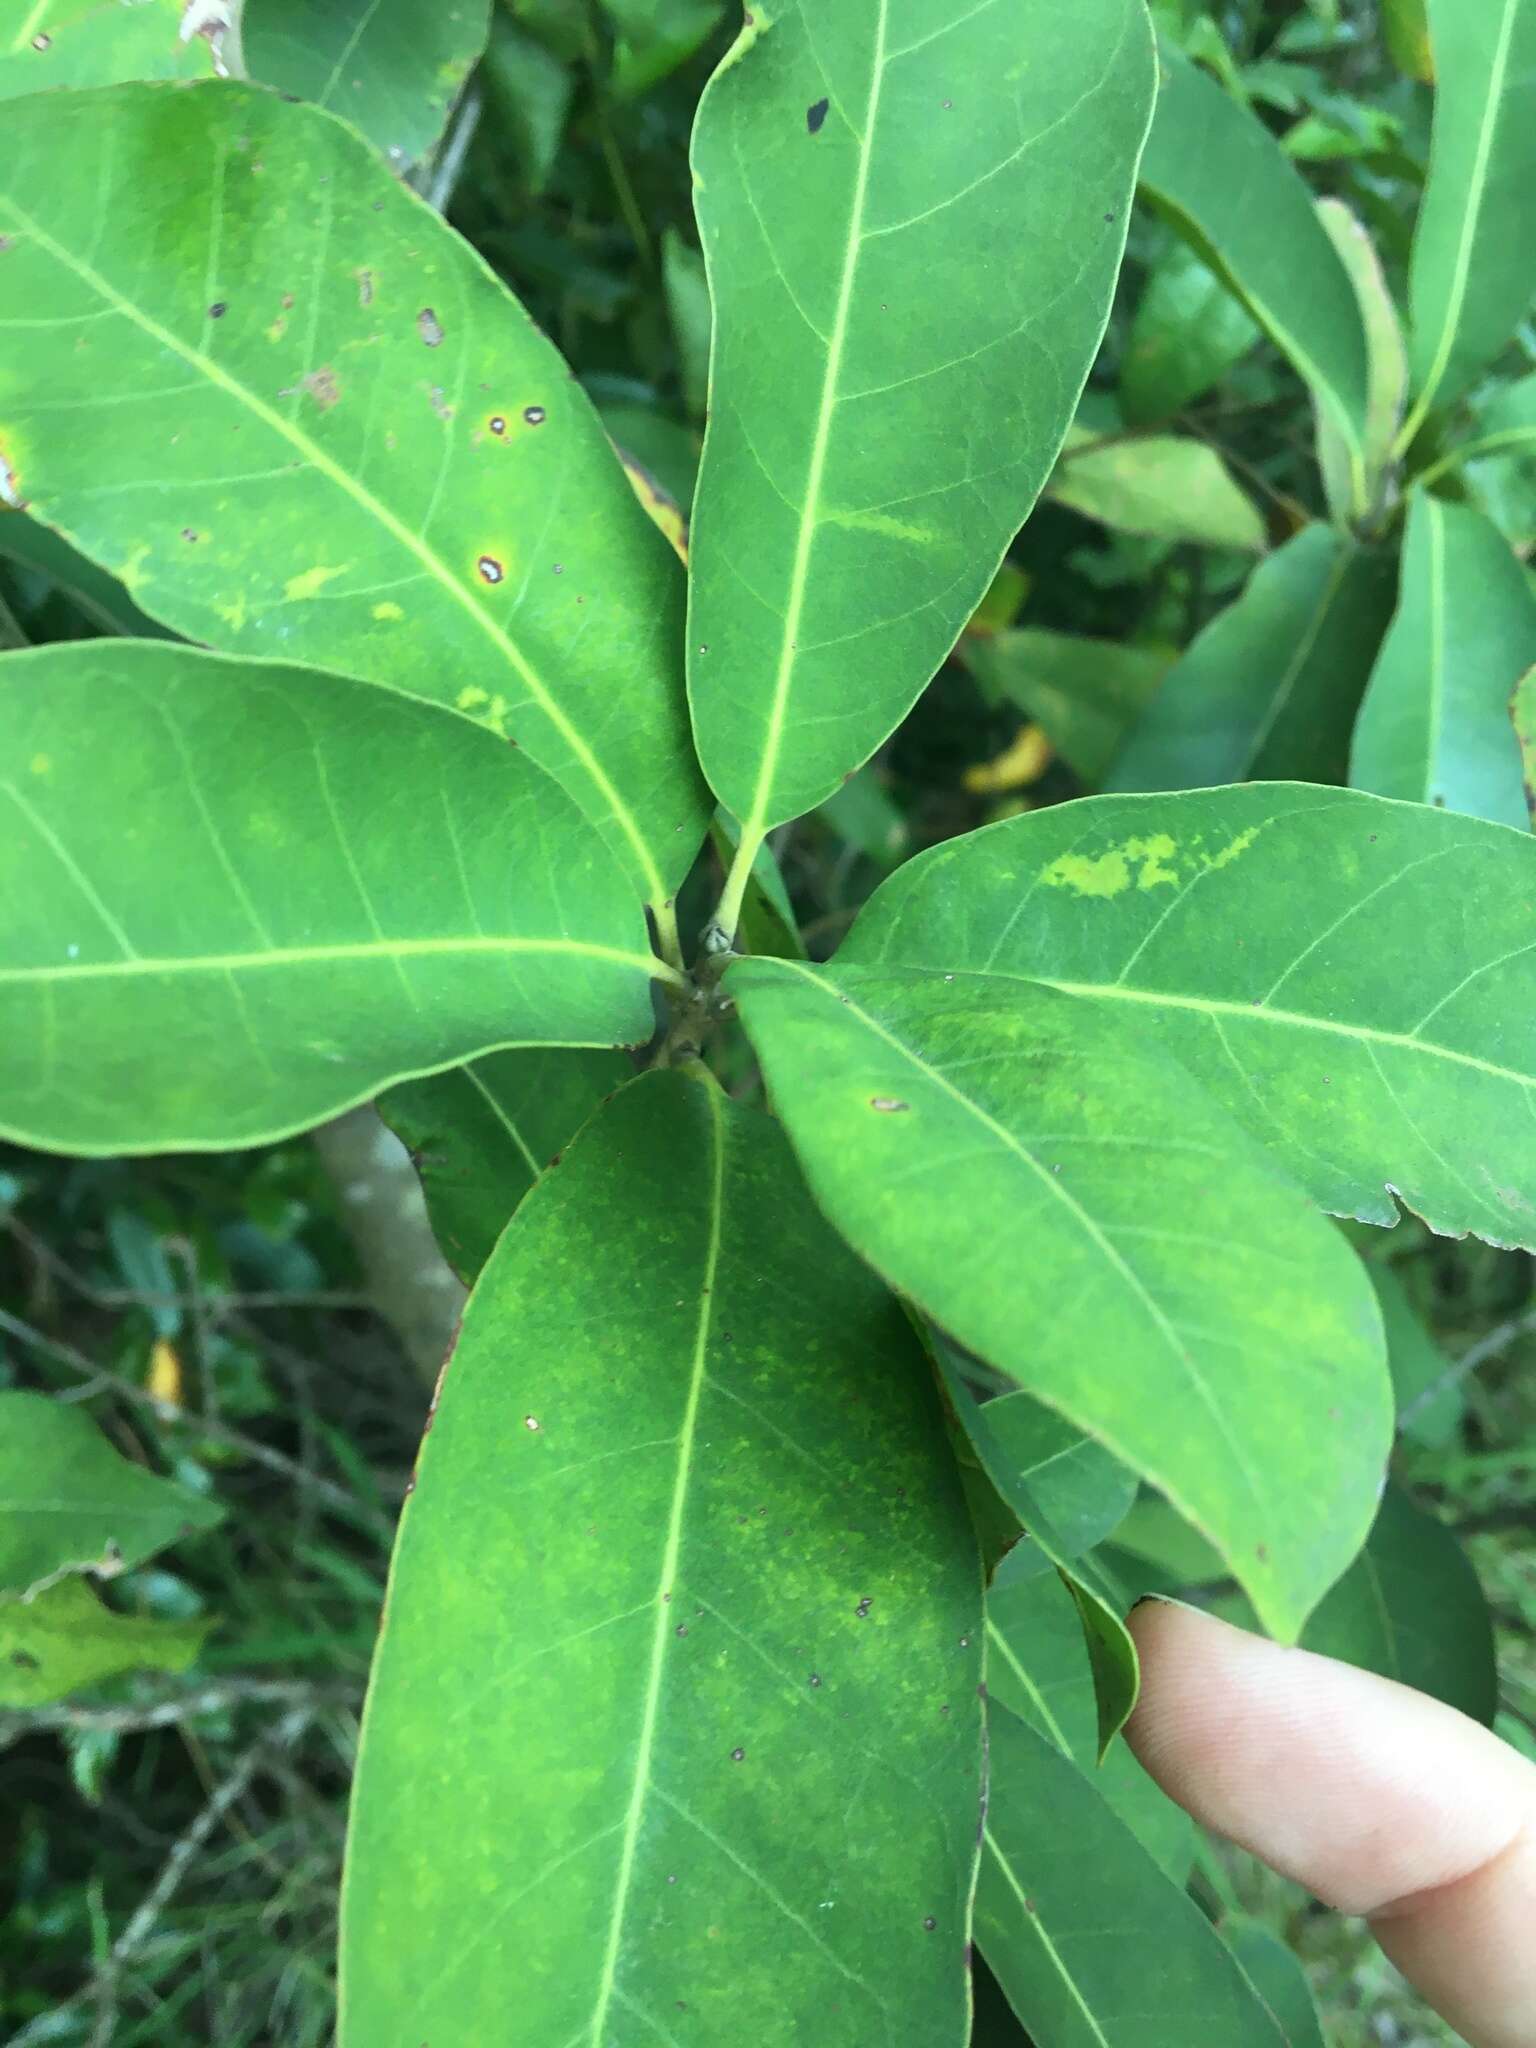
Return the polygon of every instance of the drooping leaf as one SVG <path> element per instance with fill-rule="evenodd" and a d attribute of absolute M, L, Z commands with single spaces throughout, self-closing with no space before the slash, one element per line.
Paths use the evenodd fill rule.
<path fill-rule="evenodd" d="M 1091 1002 L 1177 1057 L 1327 1210 L 1381 1224 L 1398 1220 L 1394 1194 L 1438 1231 L 1536 1247 L 1536 1157 L 1529 1138 L 1536 1095 L 1536 840 L 1495 825 L 1343 791 L 1264 785 L 1160 797 L 1094 798 L 1006 821 L 919 857 L 881 887 L 843 945 L 839 963 L 960 969 L 1043 981 Z"/>
<path fill-rule="evenodd" d="M 1390 1388 L 1375 1300 L 1349 1249 L 1224 1113 L 1130 1024 L 1037 984 L 996 976 L 740 960 L 726 976 L 816 1198 L 858 1251 L 960 1343 L 1104 1443 L 1116 1457 L 1168 1493 L 1217 1544 L 1275 1632 L 1289 1636 L 1357 1551 L 1370 1525 L 1391 1434 Z"/>
<path fill-rule="evenodd" d="M 1416 397 L 1409 433 L 1433 408 L 1453 402 L 1508 341 L 1536 291 L 1536 263 L 1528 232 L 1528 196 L 1536 180 L 1536 0 L 1487 0 L 1469 7 L 1463 0 L 1429 0 L 1428 15 L 1436 81 L 1434 131 L 1428 177 L 1415 231 L 1409 285 L 1411 366 Z"/>
<path fill-rule="evenodd" d="M 490 0 L 324 0 L 244 0 L 242 19 L 243 52 L 248 77 L 341 115 L 398 169 L 425 157 L 440 136 L 454 101 L 487 42 Z"/>
<path fill-rule="evenodd" d="M 1331 516 L 1342 526 L 1369 517 L 1378 510 L 1392 462 L 1408 384 L 1407 350 L 1401 322 L 1374 242 L 1361 220 L 1341 201 L 1329 198 L 1319 201 L 1317 212 L 1349 275 L 1357 297 L 1367 345 L 1369 372 L 1367 413 L 1359 464 L 1327 409 L 1314 399 L 1319 463 Z"/>
<path fill-rule="evenodd" d="M 0 292 L 29 311 L 0 354 L 0 451 L 11 492 L 121 578 L 140 605 L 192 639 L 235 652 L 312 661 L 447 706 L 518 742 L 591 816 L 652 900 L 664 898 L 689 867 L 707 822 L 677 683 L 683 594 L 676 564 L 638 506 L 586 397 L 487 267 L 337 119 L 240 85 L 184 90 L 140 86 L 24 102 L 9 110 L 0 187 Z"/>
<path fill-rule="evenodd" d="M 1451 1532 L 1442 1523 L 1418 1509 L 1398 1486 L 1389 1486 L 1365 1548 L 1313 1615 L 1303 1637 L 1304 1647 L 1401 1682 L 1439 1699 L 1489 1726 L 1498 1708 L 1498 1678 L 1492 1622 L 1477 1576 Z"/>
<path fill-rule="evenodd" d="M 214 1503 L 129 1461 L 111 1446 L 86 1412 L 34 1392 L 0 1392 L 0 1594 L 29 1592 L 50 1578 L 86 1570 L 107 1576 L 132 1567 L 184 1535 L 214 1527 L 222 1518 L 222 1510 Z"/>
<path fill-rule="evenodd" d="M 1154 79 L 1145 14 L 1135 0 L 1083 0 L 1066 19 L 1052 0 L 1010 0 L 957 12 L 944 0 L 884 0 L 880 8 L 835 9 L 792 0 L 747 30 L 704 94 L 693 144 L 696 196 L 716 315 L 711 414 L 700 478 L 688 641 L 691 704 L 702 758 L 714 789 L 754 836 L 824 800 L 893 728 L 952 647 L 1049 472 L 1106 321 Z M 998 238 L 1029 249 L 1029 262 L 998 264 Z"/>
<path fill-rule="evenodd" d="M 1265 547 L 1266 533 L 1262 515 L 1230 475 L 1216 451 L 1199 440 L 1173 435 L 1130 436 L 1099 441 L 1089 434 L 1076 446 L 1072 437 L 1050 483 L 1047 495 L 1054 501 L 1114 529 L 1149 537 L 1257 552 Z"/>
<path fill-rule="evenodd" d="M 606 1095 L 634 1076 L 633 1064 L 619 1049 L 521 1049 L 493 1054 L 429 1078 L 399 1084 L 380 1097 L 377 1110 L 410 1151 L 419 1173 L 437 1241 L 459 1277 L 472 1285 L 519 1201 Z"/>
<path fill-rule="evenodd" d="M 1510 728 L 1509 703 L 1516 682 L 1536 661 L 1536 598 L 1527 573 L 1497 529 L 1477 511 L 1417 491 L 1409 509 L 1398 611 L 1381 649 L 1355 727 L 1350 766 L 1351 783 L 1376 794 L 1442 807 L 1522 828 L 1528 821 L 1519 753 Z"/>
<path fill-rule="evenodd" d="M 1155 1785 L 1123 1742 L 1111 1745 L 1101 1759 L 1095 1690 L 1077 1610 L 1069 1590 L 1056 1575 L 1029 1575 L 1014 1569 L 1014 1553 L 1001 1565 L 987 1593 L 988 1693 L 1073 1759 L 1158 1864 L 1180 1884 L 1187 1878 L 1194 1845 L 1190 1818 Z"/>
<path fill-rule="evenodd" d="M 856 2048 L 890 2037 L 961 2048 L 968 2022 L 964 1954 L 980 1800 L 982 1635 L 978 1559 L 926 1369 L 902 1314 L 817 1217 L 774 1125 L 682 1074 L 650 1074 L 619 1094 L 529 1195 L 480 1278 L 406 1508 L 359 1766 L 344 1907 L 342 2044 L 501 2039 L 514 1984 L 518 2035 L 539 2042 L 649 2040 L 659 2027 L 709 2040 Z"/>
<path fill-rule="evenodd" d="M 1281 2028 L 1286 2048 L 1327 2048 L 1306 1973 L 1296 1955 L 1271 1929 L 1258 1920 L 1230 1913 L 1219 1922 L 1219 1932 L 1248 1979 Z"/>
<path fill-rule="evenodd" d="M 0 690 L 0 1012 L 0 1130 L 23 1143 L 88 1154 L 260 1143 L 318 1121 L 389 1083 L 506 1044 L 603 1044 L 648 1038 L 652 1025 L 644 920 L 620 867 L 555 783 L 490 734 L 426 705 L 351 680 L 152 643 L 98 641 L 10 656 Z"/>
<path fill-rule="evenodd" d="M 194 1662 L 212 1623 L 206 1621 L 178 1622 L 116 1613 L 104 1606 L 82 1579 L 70 1577 L 46 1587 L 32 1599 L 0 1599 L 0 1708 L 25 1709 L 46 1704 L 131 1670 L 146 1669 L 180 1673 Z"/>
<path fill-rule="evenodd" d="M 1369 408 L 1367 349 L 1358 303 L 1348 273 L 1317 214 L 1307 184 L 1260 120 L 1164 38 L 1159 43 L 1162 83 L 1140 175 L 1143 188 L 1229 286 L 1302 375 L 1358 459 L 1363 449 Z"/>
<path fill-rule="evenodd" d="M 1246 310 L 1204 260 L 1183 241 L 1172 240 L 1151 271 L 1137 307 L 1121 361 L 1119 393 L 1126 419 L 1135 426 L 1168 420 L 1213 387 L 1256 343 L 1260 331 Z"/>
<path fill-rule="evenodd" d="M 1190 2048 L 1192 2015 L 1197 2013 L 1200 2048 L 1286 2048 L 1284 2036 L 1201 1911 L 1163 1871 L 1078 1767 L 1047 1737 L 999 1704 L 988 1710 L 990 1796 L 976 1910 L 977 1940 L 1019 2017 L 1040 2048 Z"/>
<path fill-rule="evenodd" d="M 1307 527 L 1259 565 L 1238 599 L 1215 617 L 1171 670 L 1105 777 L 1111 790 L 1185 789 L 1261 777 L 1320 781 L 1344 780 L 1353 720 L 1391 614 L 1393 583 L 1389 559 L 1320 524 Z"/>
<path fill-rule="evenodd" d="M 0 101 L 56 88 L 77 89 L 129 80 L 213 78 L 221 70 L 224 31 L 213 25 L 206 34 L 183 34 L 184 20 L 195 13 L 186 0 L 22 0 L 9 0 L 0 23 Z"/>
<path fill-rule="evenodd" d="M 1010 699 L 1037 721 L 1057 752 L 1087 784 L 1097 787 L 1129 732 L 1145 712 L 1171 662 L 1170 652 L 1032 628 L 1020 628 L 961 644 L 964 662 L 986 686 Z"/>
<path fill-rule="evenodd" d="M 1522 766 L 1523 786 L 1532 829 L 1536 831 L 1536 667 L 1532 667 L 1517 685 L 1511 704 L 1511 713 Z"/>
<path fill-rule="evenodd" d="M 1391 1267 L 1374 1262 L 1367 1267 L 1381 1307 L 1401 1433 L 1412 1441 L 1439 1449 L 1454 1441 L 1465 1411 L 1465 1398 L 1457 1382 L 1454 1364 L 1432 1335 L 1412 1303 L 1403 1284 Z"/>

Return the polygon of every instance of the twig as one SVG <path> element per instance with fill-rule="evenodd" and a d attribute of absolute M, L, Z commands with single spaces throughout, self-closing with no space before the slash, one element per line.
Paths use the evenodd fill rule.
<path fill-rule="evenodd" d="M 136 1734 L 158 1730 L 242 1706 L 284 1704 L 319 1711 L 328 1706 L 356 1707 L 362 1696 L 362 1684 L 311 1685 L 300 1681 L 255 1681 L 212 1684 L 196 1690 L 149 1703 L 102 1707 L 62 1705 L 0 1715 L 0 1749 L 25 1736 L 40 1733 Z"/>
<path fill-rule="evenodd" d="M 1472 1345 L 1442 1375 L 1407 1404 L 1398 1417 L 1399 1430 L 1405 1429 L 1426 1408 L 1490 1360 L 1500 1355 L 1522 1336 L 1536 1331 L 1536 1308 L 1503 1323 Z"/>

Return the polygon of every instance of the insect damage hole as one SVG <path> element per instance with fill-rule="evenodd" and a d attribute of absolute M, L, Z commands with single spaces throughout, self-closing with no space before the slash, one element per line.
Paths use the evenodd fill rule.
<path fill-rule="evenodd" d="M 486 583 L 494 585 L 503 582 L 505 574 L 505 567 L 497 558 L 484 554 L 477 558 L 476 568 L 481 577 Z"/>
<path fill-rule="evenodd" d="M 423 343 L 430 348 L 435 348 L 441 345 L 444 339 L 444 331 L 433 309 L 429 306 L 421 309 L 417 317 L 417 329 Z"/>
<path fill-rule="evenodd" d="M 875 1096 L 870 1099 L 870 1107 L 877 1112 L 886 1113 L 904 1113 L 910 1111 L 910 1104 L 900 1099 L 883 1096 Z"/>

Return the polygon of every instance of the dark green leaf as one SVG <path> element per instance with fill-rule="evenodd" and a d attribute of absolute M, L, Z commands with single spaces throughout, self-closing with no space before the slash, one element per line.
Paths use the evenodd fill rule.
<path fill-rule="evenodd" d="M 0 554 L 40 572 L 61 590 L 99 633 L 148 638 L 170 637 L 166 630 L 142 612 L 121 583 L 77 551 L 62 536 L 19 511 L 0 511 Z"/>
<path fill-rule="evenodd" d="M 1055 0 L 1016 0 L 956 12 L 947 0 L 901 0 L 850 10 L 791 0 L 748 28 L 705 92 L 693 143 L 696 196 L 716 315 L 711 404 L 692 560 L 689 688 L 701 754 L 714 788 L 752 836 L 821 802 L 887 736 L 948 653 L 1046 478 L 1105 325 L 1154 78 L 1149 34 L 1137 0 L 1081 0 L 1065 18 Z M 1028 262 L 998 263 L 999 242 L 1030 249 Z"/>
<path fill-rule="evenodd" d="M 480 74 L 489 103 L 506 130 L 528 192 L 536 195 L 545 190 L 558 157 L 577 84 L 577 72 L 499 10 L 493 16 L 490 39 Z"/>
<path fill-rule="evenodd" d="M 106 1608 L 80 1578 L 67 1578 L 42 1590 L 32 1600 L 0 1600 L 0 1707 L 24 1709 L 42 1705 L 135 1669 L 181 1672 L 194 1662 L 211 1625 L 208 1621 L 176 1622 L 118 1614 Z"/>
<path fill-rule="evenodd" d="M 137 601 L 190 638 L 237 652 L 313 661 L 450 707 L 515 741 L 568 788 L 655 902 L 667 896 L 689 867 L 706 824 L 677 681 L 684 590 L 675 560 L 640 508 L 579 385 L 487 268 L 336 119 L 238 85 L 189 90 L 137 86 L 23 103 L 9 110 L 0 191 L 0 274 L 8 303 L 27 306 L 0 359 L 0 481 L 124 581 Z"/>
<path fill-rule="evenodd" d="M 0 693 L 0 1035 L 9 1045 L 0 1086 L 0 1130 L 26 1144 L 91 1153 L 252 1145 L 315 1122 L 393 1082 L 505 1044 L 610 1044 L 651 1035 L 650 959 L 641 912 L 617 863 L 556 784 L 492 735 L 428 706 L 342 678 L 152 643 L 100 641 L 9 656 Z"/>
<path fill-rule="evenodd" d="M 962 658 L 978 678 L 1013 701 L 1040 725 L 1056 751 L 1087 784 L 1098 786 L 1130 730 L 1144 714 L 1171 662 L 1171 653 L 1028 627 L 961 643 Z"/>
<path fill-rule="evenodd" d="M 1292 1950 L 1261 1922 L 1238 1915 L 1226 1915 L 1220 1923 L 1220 1932 L 1251 1984 L 1281 2027 L 1287 2048 L 1326 2048 L 1312 1993 L 1304 1969 Z"/>
<path fill-rule="evenodd" d="M 772 1123 L 731 1105 L 709 1082 L 653 1073 L 619 1094 L 529 1195 L 479 1280 L 406 1509 L 359 1766 L 344 1910 L 343 2047 L 503 2039 L 513 1997 L 518 2037 L 542 2044 L 673 2038 L 854 2048 L 889 2039 L 961 2048 L 969 2020 L 964 1958 L 980 1796 L 982 1635 L 978 1559 L 925 1364 L 901 1313 L 820 1222 Z"/>
<path fill-rule="evenodd" d="M 1390 617 L 1393 595 L 1391 563 L 1324 525 L 1309 526 L 1258 566 L 1240 597 L 1209 624 L 1170 672 L 1109 771 L 1111 790 L 1185 789 L 1262 777 L 1317 781 L 1344 780 L 1353 719 Z"/>
<path fill-rule="evenodd" d="M 645 93 L 692 57 L 724 17 L 726 0 L 602 0 L 602 7 L 616 33 L 612 82 L 615 93 L 624 98 Z"/>
<path fill-rule="evenodd" d="M 1390 1390 L 1375 1299 L 1347 1246 L 1186 1074 L 1121 1020 L 1042 986 L 988 975 L 811 967 L 747 959 L 726 976 L 816 1198 L 858 1251 L 960 1343 L 1045 1401 L 1170 1495 L 1214 1539 L 1276 1633 L 1294 1636 L 1308 1611 L 1357 1551 L 1370 1525 L 1391 1434 Z"/>
<path fill-rule="evenodd" d="M 1455 1441 L 1467 1405 L 1457 1381 L 1455 1367 L 1414 1308 L 1401 1281 L 1390 1267 L 1374 1263 L 1367 1267 L 1381 1307 L 1398 1413 L 1399 1429 L 1409 1440 L 1440 1449 Z"/>
<path fill-rule="evenodd" d="M 1438 1231 L 1536 1247 L 1536 919 L 1536 840 L 1501 826 L 1343 791 L 1265 785 L 1161 797 L 1093 798 L 1008 821 L 923 855 L 885 883 L 860 918 L 838 958 L 866 966 L 956 968 L 1045 982 L 1099 1005 L 1179 1058 L 1328 1210 L 1382 1224 L 1398 1220 L 1397 1197 Z"/>
<path fill-rule="evenodd" d="M 1120 368 L 1120 395 L 1127 420 L 1136 425 L 1168 420 L 1206 392 L 1257 342 L 1259 331 L 1251 317 L 1199 255 L 1182 241 L 1171 241 L 1148 277 L 1130 330 Z"/>

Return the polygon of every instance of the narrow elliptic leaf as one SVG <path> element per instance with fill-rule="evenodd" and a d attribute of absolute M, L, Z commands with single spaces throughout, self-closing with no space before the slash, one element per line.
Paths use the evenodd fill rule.
<path fill-rule="evenodd" d="M 1527 572 L 1496 527 L 1479 512 L 1417 491 L 1409 508 L 1398 611 L 1381 649 L 1355 726 L 1349 777 L 1356 788 L 1525 828 L 1527 815 L 1520 759 L 1508 715 L 1511 692 L 1536 659 L 1536 601 Z"/>
<path fill-rule="evenodd" d="M 29 1593 L 47 1579 L 85 1570 L 108 1576 L 134 1566 L 182 1536 L 214 1527 L 223 1517 L 218 1505 L 133 1463 L 113 1448 L 85 1411 L 31 1391 L 0 1392 L 0 1594 Z"/>
<path fill-rule="evenodd" d="M 1148 277 L 1130 329 L 1121 362 L 1119 394 L 1126 419 L 1134 425 L 1169 419 L 1216 384 L 1258 339 L 1259 330 L 1248 313 L 1200 256 L 1181 240 L 1170 242 Z"/>
<path fill-rule="evenodd" d="M 1364 224 L 1341 200 L 1322 199 L 1316 210 L 1348 273 L 1357 296 L 1367 344 L 1369 367 L 1367 418 L 1359 465 L 1328 409 L 1314 398 L 1319 461 L 1329 508 L 1336 522 L 1343 526 L 1368 517 L 1377 509 L 1391 464 L 1409 381 L 1406 344 L 1399 315 L 1376 246 Z"/>
<path fill-rule="evenodd" d="M 1057 1575 L 1028 1575 L 1013 1569 L 1014 1552 L 997 1572 L 987 1593 L 988 1693 L 1073 1759 L 1158 1864 L 1180 1884 L 1187 1878 L 1193 1853 L 1193 1824 L 1183 1810 L 1160 1791 L 1123 1742 L 1111 1745 L 1101 1763 L 1095 1689 L 1077 1609 L 1068 1589 Z"/>
<path fill-rule="evenodd" d="M 648 1038 L 653 1027 L 644 921 L 621 868 L 556 784 L 492 735 L 430 707 L 347 679 L 154 643 L 97 641 L 9 656 L 0 679 L 0 1043 L 0 1133 L 27 1145 L 91 1154 L 254 1145 L 317 1122 L 390 1083 L 508 1044 L 607 1044 Z"/>
<path fill-rule="evenodd" d="M 679 687 L 682 580 L 664 542 L 644 516 L 583 391 L 486 266 L 336 118 L 227 82 L 185 91 L 144 85 L 30 101 L 8 110 L 0 193 L 0 294 L 27 313 L 0 330 L 0 484 L 124 580 L 138 603 L 191 639 L 230 651 L 312 662 L 448 706 L 517 743 L 566 787 L 654 901 L 666 896 L 691 864 L 706 823 Z"/>
<path fill-rule="evenodd" d="M 1068 449 L 1053 475 L 1047 493 L 1052 500 L 1111 528 L 1148 537 L 1256 552 L 1265 547 L 1266 532 L 1262 515 L 1230 475 L 1216 451 L 1199 440 L 1173 435 L 1153 435 L 1097 441 L 1092 437 Z"/>
<path fill-rule="evenodd" d="M 132 80 L 208 80 L 221 70 L 224 31 L 213 23 L 206 34 L 183 34 L 184 21 L 197 10 L 182 0 L 30 0 L 7 0 L 0 8 L 0 101 L 53 88 L 77 89 Z"/>
<path fill-rule="evenodd" d="M 183 1672 L 194 1661 L 211 1626 L 209 1621 L 177 1622 L 119 1614 L 107 1609 L 80 1578 L 67 1578 L 45 1588 L 30 1600 L 0 1599 L 0 1708 L 25 1709 L 49 1703 L 134 1669 Z"/>
<path fill-rule="evenodd" d="M 1523 788 L 1532 829 L 1536 831 L 1536 667 L 1532 667 L 1517 686 L 1511 704 L 1511 713 L 1522 766 Z"/>
<path fill-rule="evenodd" d="M 1241 595 L 1203 630 L 1168 675 L 1108 773 L 1107 786 L 1115 791 L 1187 789 L 1259 777 L 1285 777 L 1322 782 L 1345 779 L 1353 720 L 1391 614 L 1393 586 L 1391 561 L 1321 523 L 1306 528 L 1259 565 Z"/>
<path fill-rule="evenodd" d="M 137 606 L 122 583 L 85 557 L 58 533 L 20 511 L 0 512 L 0 555 L 48 578 L 98 634 L 124 635 L 141 638 L 172 637 Z"/>
<path fill-rule="evenodd" d="M 1188 2048 L 1195 2037 L 1203 2048 L 1286 2048 L 1285 2037 L 1199 1908 L 1157 1863 L 1080 1769 L 1052 1740 L 999 1704 L 989 1709 L 989 1801 L 976 1911 L 977 1940 L 1018 2016 L 1040 2048 Z"/>
<path fill-rule="evenodd" d="M 647 2044 L 663 2038 L 856 2048 L 894 2040 L 961 2048 L 969 2020 L 965 1954 L 980 1802 L 982 1623 L 979 1561 L 925 1360 L 902 1313 L 821 1222 L 771 1121 L 732 1106 L 712 1084 L 673 1073 L 647 1075 L 616 1096 L 532 1191 L 499 1244 L 473 1296 L 404 1516 L 360 1758 L 343 1914 L 343 2048 L 510 2040 L 555 2044 Z"/>
<path fill-rule="evenodd" d="M 1096 1003 L 1176 1056 L 1327 1210 L 1386 1225 L 1399 1218 L 1394 1193 L 1439 1232 L 1536 1247 L 1536 840 L 1499 826 L 1343 791 L 1265 785 L 1168 797 L 1094 798 L 1013 819 L 925 854 L 883 885 L 844 943 L 839 962 L 965 969 L 1044 981 Z"/>
<path fill-rule="evenodd" d="M 1304 1647 L 1393 1679 L 1439 1699 L 1490 1726 L 1498 1709 L 1498 1678 L 1492 1622 L 1477 1576 L 1449 1529 L 1417 1508 L 1400 1488 L 1389 1486 L 1365 1549 L 1313 1615 L 1303 1637 Z"/>
<path fill-rule="evenodd" d="M 1140 176 L 1143 188 L 1226 282 L 1316 393 L 1358 460 L 1367 434 L 1368 370 L 1366 341 L 1354 288 L 1300 174 L 1259 119 L 1165 39 L 1159 43 L 1162 82 Z"/>
<path fill-rule="evenodd" d="M 1171 664 L 1171 651 L 1130 646 L 1035 628 L 1020 628 L 961 643 L 960 655 L 973 673 L 987 686 L 1012 700 L 1038 723 L 1057 752 L 1090 787 L 1098 786 L 1129 732 L 1143 715 Z"/>
<path fill-rule="evenodd" d="M 1465 1413 L 1466 1403 L 1454 1362 L 1443 1350 L 1415 1308 L 1401 1280 L 1391 1267 L 1373 1263 L 1366 1267 L 1381 1306 L 1401 1435 L 1414 1442 L 1441 1449 L 1454 1441 Z"/>
<path fill-rule="evenodd" d="M 965 1347 L 1066 1416 L 1167 1494 L 1214 1540 L 1276 1634 L 1289 1635 L 1357 1552 L 1371 1524 L 1391 1436 L 1391 1393 L 1375 1299 L 1350 1249 L 1224 1112 L 1133 1024 L 1042 986 L 990 975 L 811 967 L 746 959 L 726 976 L 816 1198 L 859 1253 Z"/>
<path fill-rule="evenodd" d="M 450 108 L 485 46 L 489 28 L 490 0 L 345 0 L 315 6 L 312 0 L 243 0 L 242 43 L 247 75 L 254 81 L 311 102 L 347 119 L 399 170 L 425 156 L 442 134 Z"/>
<path fill-rule="evenodd" d="M 1327 2048 L 1306 1972 L 1294 1952 L 1270 1929 L 1260 1921 L 1236 1914 L 1223 1917 L 1218 1930 L 1248 1979 L 1280 2027 L 1287 2048 Z"/>
<path fill-rule="evenodd" d="M 402 1083 L 381 1095 L 376 1108 L 410 1151 L 422 1183 L 435 1236 L 449 1262 L 467 1285 L 473 1283 L 518 1203 L 606 1095 L 634 1076 L 634 1063 L 618 1049 L 532 1048 L 496 1053 L 425 1079 Z"/>
<path fill-rule="evenodd" d="M 1434 128 L 1428 179 L 1416 226 L 1409 283 L 1410 355 L 1416 399 L 1413 423 L 1457 398 L 1502 349 L 1527 311 L 1536 285 L 1536 262 L 1528 230 L 1529 193 L 1536 184 L 1536 0 L 1430 0 L 1428 12 L 1436 79 Z"/>
<path fill-rule="evenodd" d="M 1125 239 L 1128 205 L 1155 79 L 1146 15 L 1136 0 L 1080 0 L 1065 17 L 1055 0 L 1008 0 L 958 11 L 946 0 L 892 0 L 848 9 L 791 0 L 748 28 L 704 94 L 693 146 L 697 206 L 716 313 L 710 419 L 700 477 L 688 641 L 691 704 L 702 757 L 714 788 L 752 836 L 821 802 L 887 736 L 947 655 L 1048 475 L 1102 334 Z M 1028 262 L 998 262 L 1002 245 L 1029 249 Z"/>

